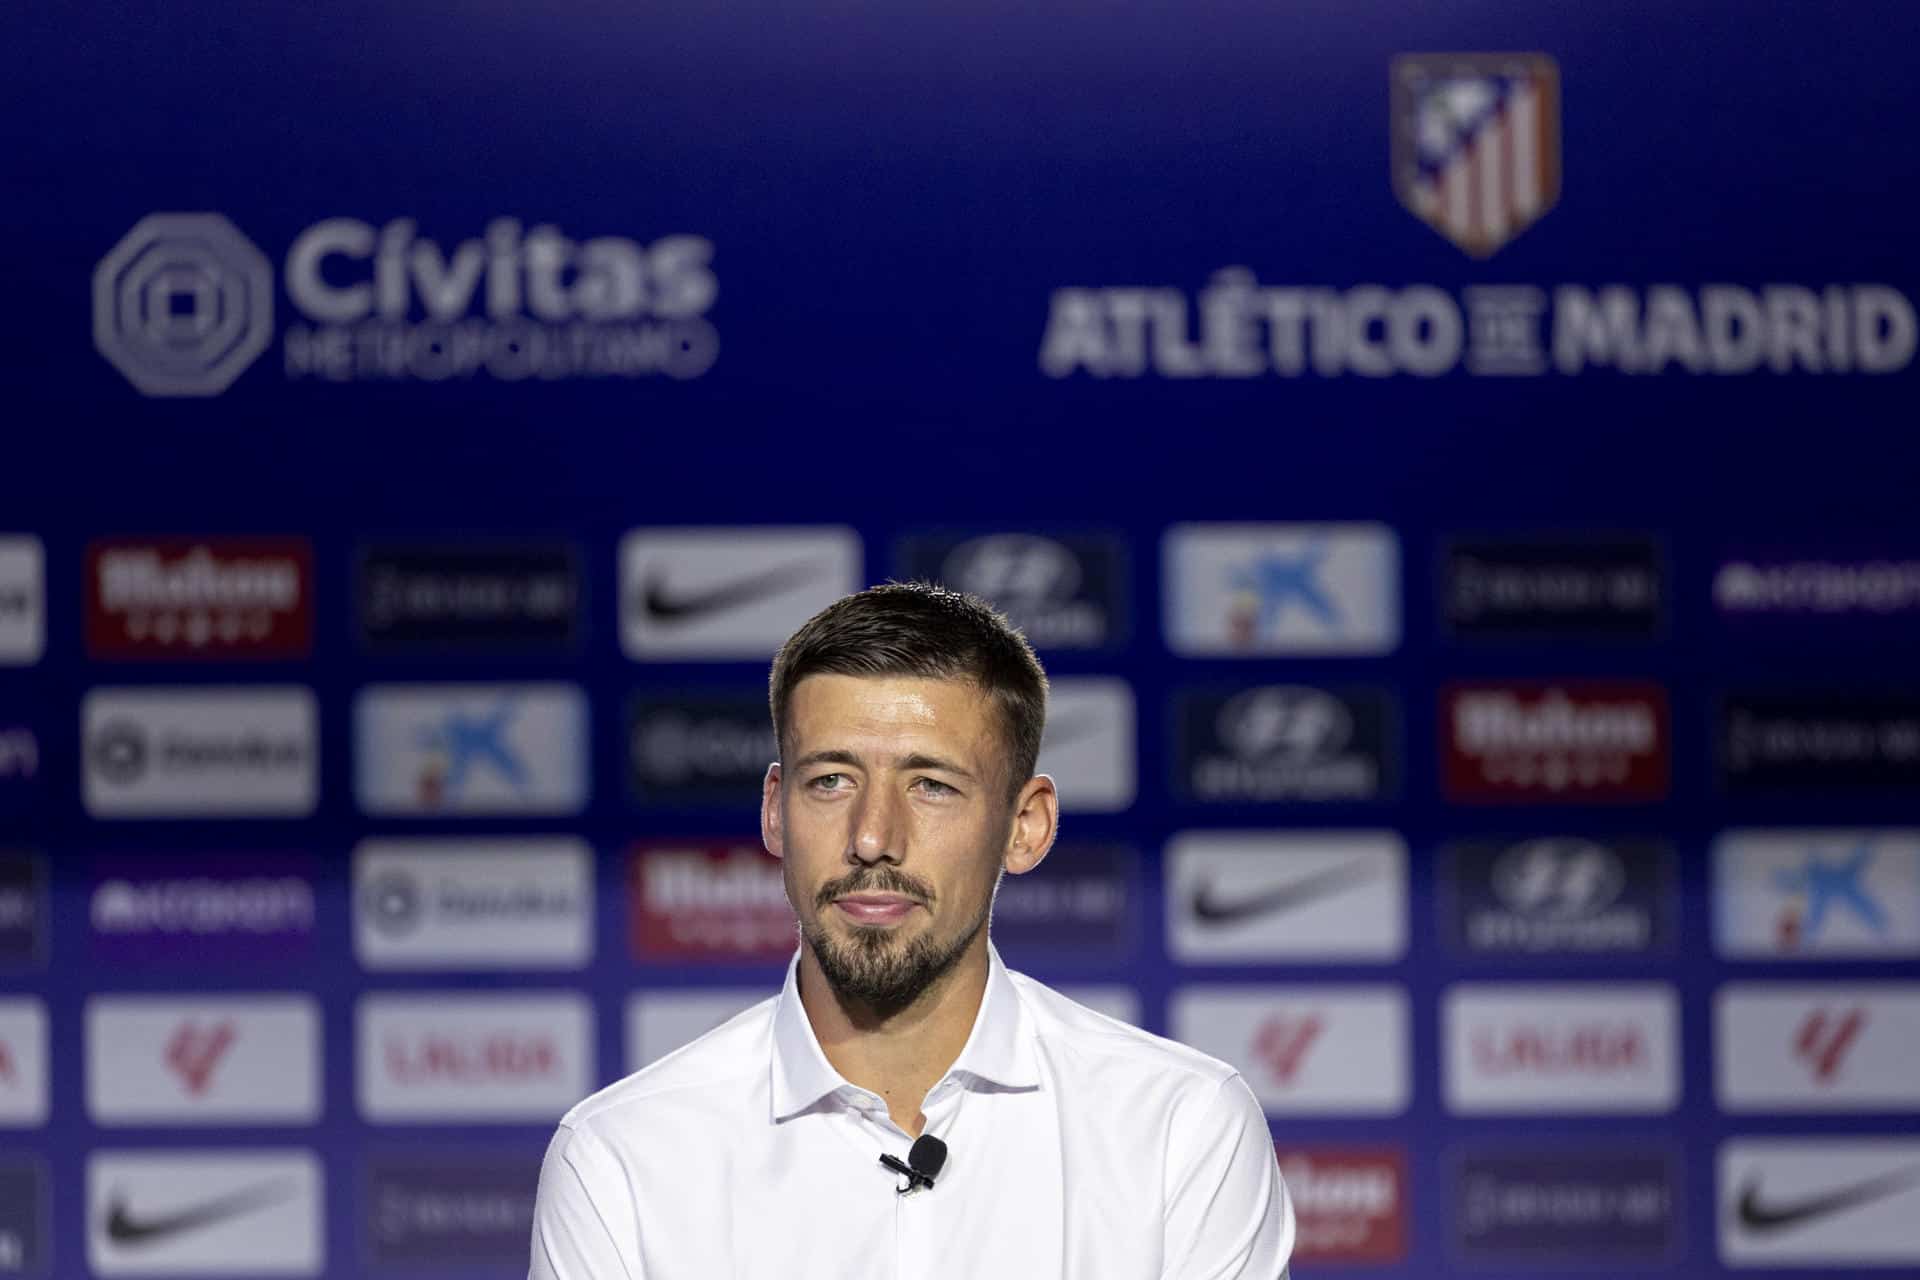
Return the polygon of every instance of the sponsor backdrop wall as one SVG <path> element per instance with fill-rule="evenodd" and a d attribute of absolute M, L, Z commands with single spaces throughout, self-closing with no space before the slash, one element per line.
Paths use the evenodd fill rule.
<path fill-rule="evenodd" d="M 1108 1011 L 1236 1062 L 1266 1107 L 1303 1222 L 1296 1276 L 1830 1275 L 1920 1266 L 1920 696 L 1920 545 L 1910 449 L 1919 276 L 1911 5 L 945 5 L 803 14 L 777 5 L 255 6 L 201 0 L 141 16 L 96 3 L 6 14 L 6 385 L 0 587 L 0 1275 L 513 1275 L 523 1263 L 537 1154 L 564 1107 L 773 990 L 791 926 L 751 810 L 771 745 L 761 698 L 766 658 L 790 627 L 839 593 L 892 575 L 934 577 L 991 596 L 1028 630 L 1057 679 L 1045 760 L 1067 797 L 1063 842 L 1042 871 L 1004 889 L 995 930 L 1006 959 Z"/>

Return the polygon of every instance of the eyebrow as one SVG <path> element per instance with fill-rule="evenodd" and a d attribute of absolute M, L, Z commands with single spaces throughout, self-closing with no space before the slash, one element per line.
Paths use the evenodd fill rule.
<path fill-rule="evenodd" d="M 976 780 L 971 771 L 945 758 L 922 753 L 911 753 L 896 760 L 896 767 L 906 770 L 924 769 L 946 772 L 971 781 Z M 803 769 L 822 764 L 839 764 L 864 768 L 867 764 L 857 753 L 842 749 L 825 749 L 808 753 L 793 764 L 794 769 Z"/>

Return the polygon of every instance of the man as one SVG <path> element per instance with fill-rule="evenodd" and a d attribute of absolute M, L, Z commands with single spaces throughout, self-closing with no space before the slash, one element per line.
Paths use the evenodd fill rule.
<path fill-rule="evenodd" d="M 780 757 L 763 780 L 761 828 L 799 922 L 800 944 L 781 994 L 580 1104 L 563 1119 L 543 1164 L 532 1244 L 532 1280 L 950 1277 L 972 1280 L 1272 1280 L 1283 1276 L 1295 1229 L 1264 1117 L 1246 1084 L 1226 1064 L 1087 1010 L 1001 964 L 986 929 L 1000 873 L 1031 871 L 1052 846 L 1059 810 L 1053 781 L 1033 772 L 1044 720 L 1047 681 L 1025 639 L 979 599 L 923 584 L 890 584 L 843 598 L 800 627 L 774 660 L 769 695 Z M 924 1134 L 945 1144 L 944 1163 L 915 1140 Z"/>

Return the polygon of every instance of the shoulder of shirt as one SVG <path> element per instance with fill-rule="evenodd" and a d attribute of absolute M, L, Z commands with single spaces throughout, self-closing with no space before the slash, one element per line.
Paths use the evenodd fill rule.
<path fill-rule="evenodd" d="M 1034 1032 L 1047 1051 L 1069 1053 L 1083 1066 L 1106 1066 L 1141 1074 L 1164 1077 L 1169 1084 L 1183 1083 L 1212 1091 L 1239 1073 L 1233 1066 L 1191 1047 L 1148 1032 L 1080 1004 L 1028 976 L 1009 970 L 1008 974 L 1031 1021 Z"/>
<path fill-rule="evenodd" d="M 594 1120 L 654 1105 L 697 1101 L 688 1094 L 700 1090 L 737 1097 L 743 1082 L 766 1075 L 772 1018 L 778 997 L 774 996 L 755 1004 L 686 1045 L 584 1099 L 561 1117 L 561 1128 L 579 1131 Z"/>

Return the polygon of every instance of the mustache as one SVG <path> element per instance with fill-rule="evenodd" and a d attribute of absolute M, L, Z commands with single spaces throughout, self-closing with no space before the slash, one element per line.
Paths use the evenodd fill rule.
<path fill-rule="evenodd" d="M 868 866 L 859 868 L 840 878 L 824 884 L 815 895 L 815 906 L 824 909 L 840 897 L 855 893 L 870 892 L 894 893 L 912 898 L 923 905 L 929 904 L 936 898 L 931 886 L 892 867 Z"/>

